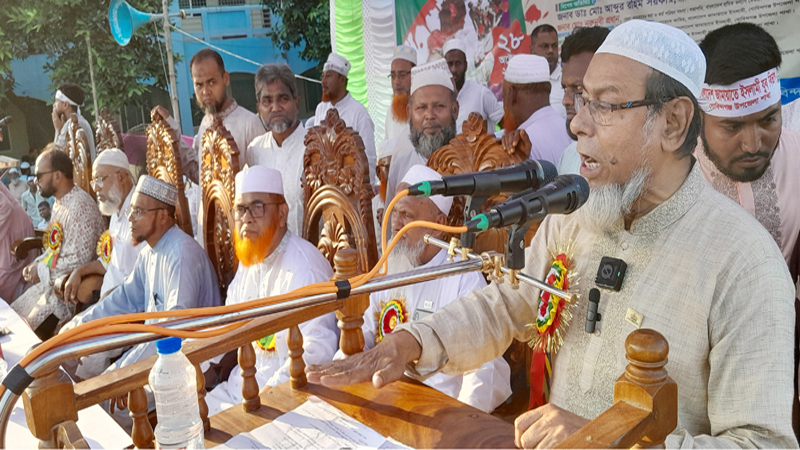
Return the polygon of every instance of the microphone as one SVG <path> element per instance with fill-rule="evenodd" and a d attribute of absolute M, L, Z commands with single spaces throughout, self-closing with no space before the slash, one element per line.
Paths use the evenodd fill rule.
<path fill-rule="evenodd" d="M 433 195 L 454 196 L 458 195 L 473 196 L 479 195 L 488 196 L 494 195 L 504 192 L 515 192 L 529 188 L 537 189 L 542 185 L 550 182 L 558 175 L 556 167 L 551 162 L 533 160 L 529 159 L 518 164 L 495 170 L 444 176 L 442 180 L 424 181 L 409 187 L 409 195 L 421 197 L 428 197 Z"/>
<path fill-rule="evenodd" d="M 579 208 L 587 201 L 590 191 L 587 180 L 578 175 L 565 174 L 559 176 L 554 180 L 535 192 L 519 197 L 496 206 L 486 213 L 478 215 L 464 224 L 470 232 L 483 232 L 489 228 L 502 227 L 513 225 L 522 225 L 531 220 L 544 217 L 549 214 L 570 214 Z"/>
<path fill-rule="evenodd" d="M 589 292 L 589 299 L 585 327 L 585 332 L 590 333 L 595 333 L 596 322 L 601 321 L 601 314 L 597 313 L 600 299 L 600 291 L 596 288 L 592 288 Z"/>

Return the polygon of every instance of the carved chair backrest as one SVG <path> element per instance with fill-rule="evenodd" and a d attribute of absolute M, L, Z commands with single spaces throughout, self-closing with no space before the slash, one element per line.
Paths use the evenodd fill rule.
<path fill-rule="evenodd" d="M 235 229 L 233 214 L 233 206 L 235 194 L 235 177 L 239 169 L 239 151 L 230 132 L 224 126 L 218 116 L 202 137 L 200 182 L 203 200 L 202 229 L 204 234 L 205 248 L 215 269 L 223 298 L 227 292 L 227 288 L 235 275 L 238 265 L 238 260 L 235 254 L 233 236 Z"/>
<path fill-rule="evenodd" d="M 174 185 L 178 191 L 178 204 L 176 208 L 176 217 L 177 223 L 182 230 L 193 237 L 193 231 L 190 212 L 184 189 L 183 172 L 177 143 L 173 137 L 173 131 L 164 119 L 155 111 L 151 115 L 151 124 L 146 128 L 147 150 L 146 158 L 148 174 L 156 178 Z"/>
<path fill-rule="evenodd" d="M 106 108 L 102 108 L 97 119 L 95 141 L 98 154 L 104 150 L 111 148 L 116 148 L 122 150 L 124 150 L 118 122 L 111 116 Z"/>
<path fill-rule="evenodd" d="M 304 173 L 302 184 L 305 201 L 303 224 L 303 238 L 315 244 L 332 265 L 337 251 L 346 246 L 357 250 L 359 271 L 366 274 L 377 262 L 378 256 L 372 209 L 372 200 L 374 192 L 370 184 L 369 168 L 361 137 L 341 119 L 336 109 L 331 109 L 322 123 L 309 129 L 305 138 Z"/>
<path fill-rule="evenodd" d="M 73 179 L 74 183 L 94 198 L 95 194 L 90 184 L 92 177 L 92 166 L 91 155 L 87 136 L 79 124 L 77 114 L 71 114 L 66 141 L 66 151 L 73 163 Z"/>

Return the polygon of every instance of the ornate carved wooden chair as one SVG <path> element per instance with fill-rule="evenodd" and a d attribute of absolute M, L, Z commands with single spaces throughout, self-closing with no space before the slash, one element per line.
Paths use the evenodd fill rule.
<path fill-rule="evenodd" d="M 233 213 L 233 206 L 235 194 L 235 176 L 239 169 L 239 151 L 230 132 L 223 126 L 221 118 L 217 118 L 202 137 L 200 185 L 202 190 L 203 206 L 202 218 L 205 247 L 215 269 L 223 298 L 227 295 L 227 288 L 234 276 L 238 266 L 238 260 L 234 252 L 233 235 L 235 228 Z"/>
<path fill-rule="evenodd" d="M 374 194 L 370 184 L 370 175 L 362 139 L 352 128 L 348 128 L 335 109 L 331 109 L 322 123 L 308 130 L 305 140 L 306 150 L 304 157 L 304 175 L 302 182 L 306 205 L 303 222 L 303 237 L 316 245 L 332 264 L 339 248 L 348 247 L 358 250 L 360 273 L 367 273 L 377 262 L 378 257 L 371 202 Z"/>
<path fill-rule="evenodd" d="M 95 135 L 95 141 L 98 154 L 106 149 L 113 148 L 124 150 L 118 122 L 112 117 L 106 108 L 101 108 L 97 121 Z"/>
<path fill-rule="evenodd" d="M 94 198 L 95 194 L 90 184 L 92 177 L 92 165 L 91 156 L 89 148 L 88 138 L 78 122 L 77 114 L 71 114 L 70 121 L 66 141 L 66 151 L 73 163 L 73 179 L 76 185 L 88 193 Z"/>
<path fill-rule="evenodd" d="M 177 143 L 172 138 L 172 130 L 165 120 L 156 112 L 152 112 L 151 117 L 152 122 L 147 128 L 146 132 L 147 144 L 147 172 L 152 176 L 174 185 L 178 190 L 178 204 L 176 210 L 176 216 L 177 222 L 181 229 L 192 237 L 193 231 L 190 212 L 184 189 L 183 172 Z"/>

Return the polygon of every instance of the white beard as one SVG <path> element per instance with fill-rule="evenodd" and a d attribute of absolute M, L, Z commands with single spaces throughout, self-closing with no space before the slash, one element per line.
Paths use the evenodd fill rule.
<path fill-rule="evenodd" d="M 387 274 L 389 275 L 407 272 L 413 270 L 419 266 L 419 259 L 426 243 L 421 240 L 419 242 L 408 246 L 405 242 L 401 241 L 394 247 L 387 258 L 388 266 Z"/>
<path fill-rule="evenodd" d="M 650 170 L 643 167 L 635 172 L 630 180 L 623 184 L 613 184 L 592 189 L 588 201 L 578 211 L 578 219 L 582 226 L 595 233 L 600 234 L 624 227 L 624 219 L 631 213 L 633 204 L 643 193 L 649 180 Z"/>
<path fill-rule="evenodd" d="M 102 215 L 106 216 L 110 216 L 118 212 L 122 204 L 122 193 L 120 188 L 115 185 L 109 191 L 107 197 L 109 198 L 105 201 L 98 201 L 98 206 L 100 211 Z"/>

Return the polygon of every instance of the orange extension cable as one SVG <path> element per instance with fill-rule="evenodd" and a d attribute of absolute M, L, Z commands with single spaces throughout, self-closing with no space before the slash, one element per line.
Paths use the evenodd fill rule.
<path fill-rule="evenodd" d="M 60 346 L 99 336 L 122 333 L 138 333 L 147 332 L 167 336 L 175 336 L 187 339 L 201 339 L 219 336 L 249 323 L 250 319 L 209 330 L 200 331 L 167 329 L 160 326 L 130 323 L 156 319 L 169 319 L 173 320 L 205 317 L 238 312 L 256 307 L 272 305 L 308 296 L 337 292 L 338 288 L 330 281 L 308 285 L 285 294 L 253 300 L 237 304 L 184 310 L 128 314 L 93 320 L 51 338 L 29 352 L 18 364 L 24 369 L 36 358 Z M 388 269 L 387 258 L 401 237 L 409 230 L 413 228 L 423 227 L 454 234 L 466 232 L 466 227 L 453 227 L 425 221 L 414 221 L 403 227 L 386 248 L 386 232 L 391 212 L 398 200 L 409 194 L 406 188 L 398 193 L 386 208 L 382 224 L 381 240 L 382 256 L 375 266 L 367 273 L 356 276 L 348 280 L 353 288 L 361 286 L 378 275 L 384 275 Z M 6 387 L 0 384 L 0 397 L 5 391 Z"/>

